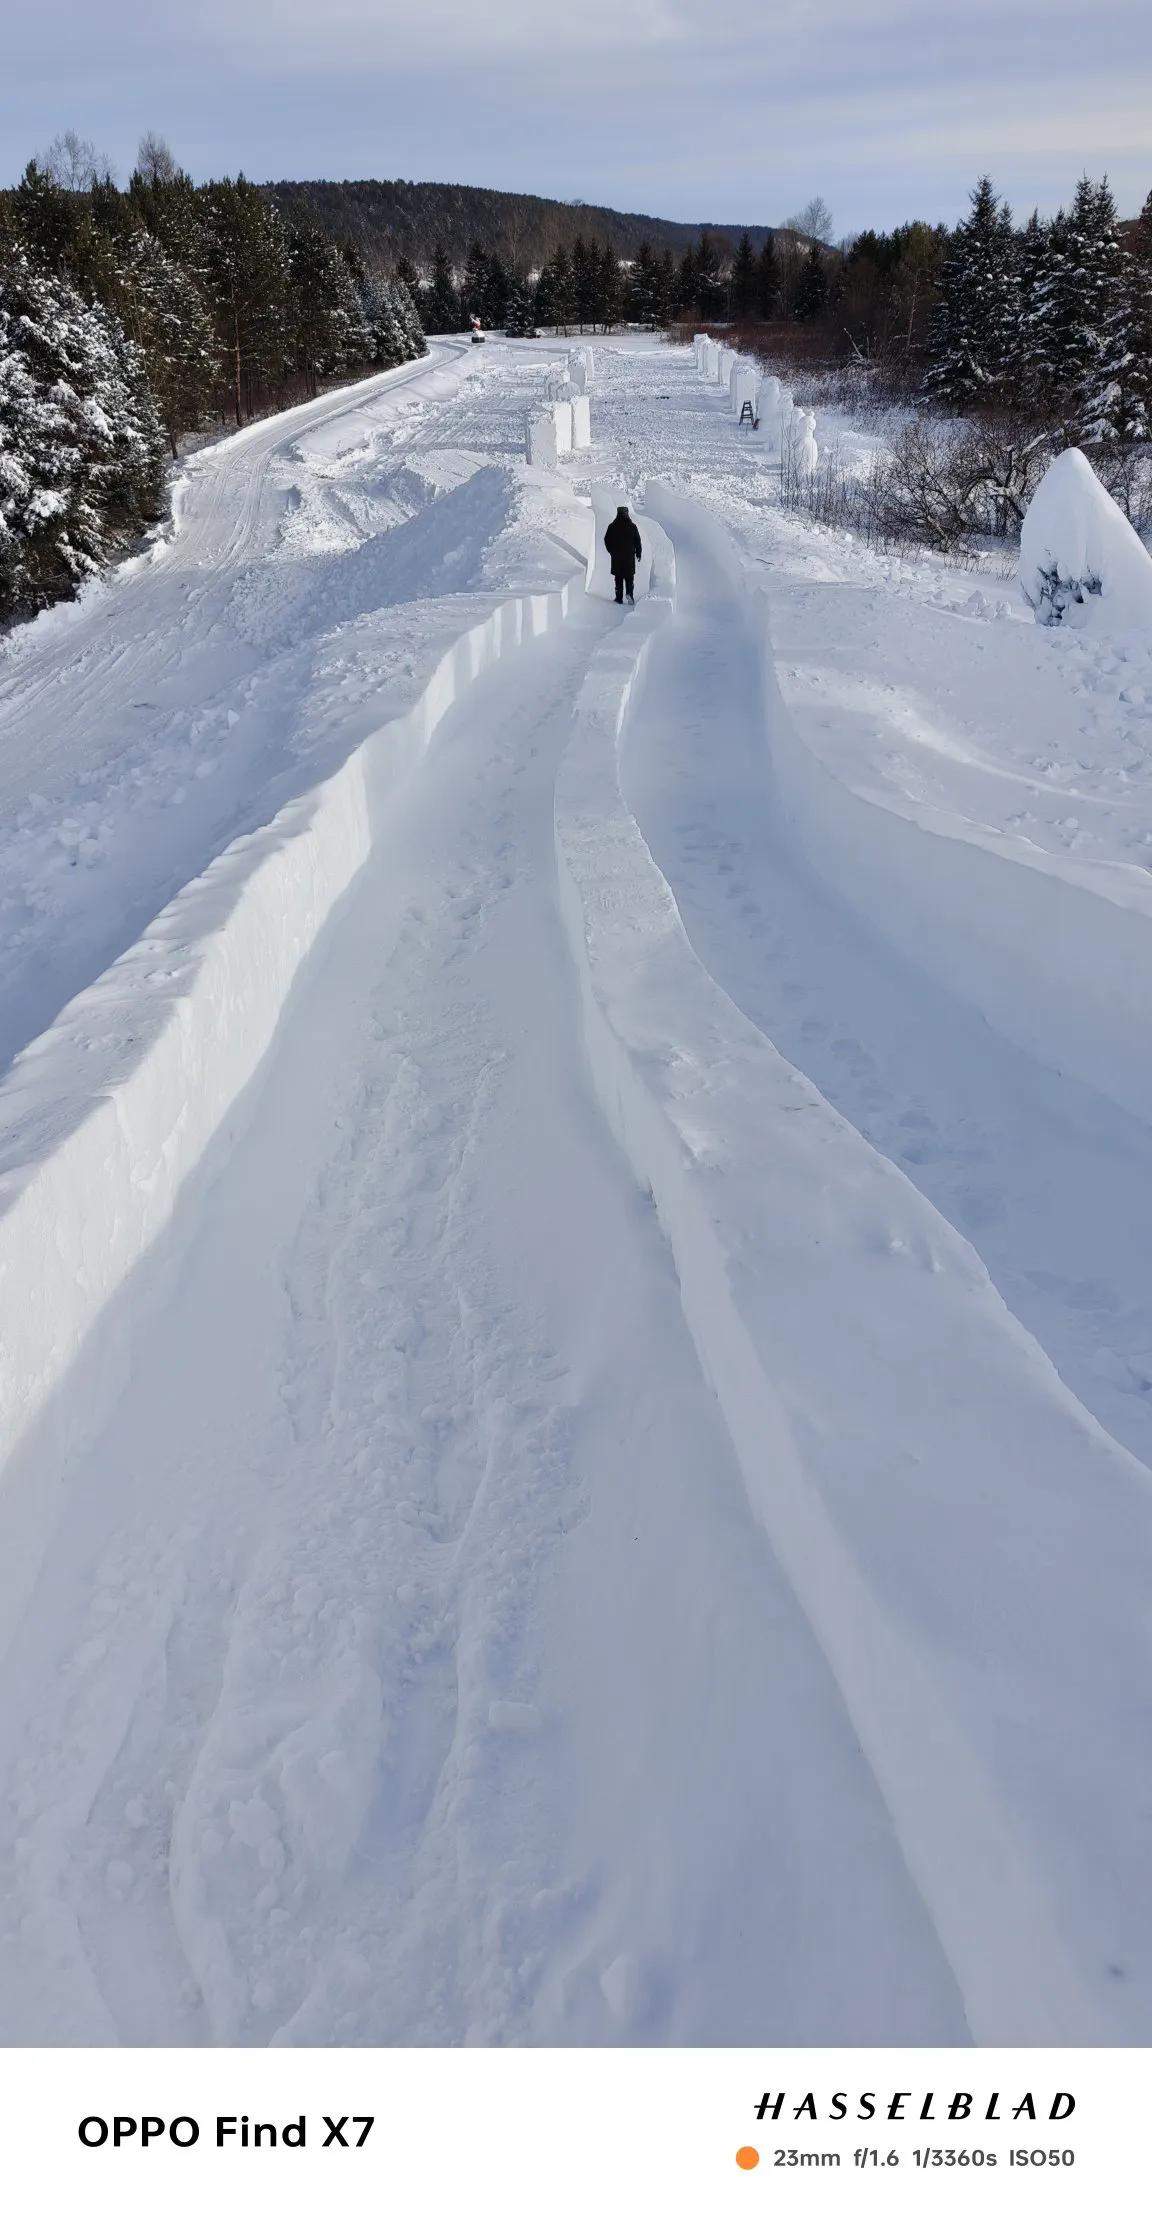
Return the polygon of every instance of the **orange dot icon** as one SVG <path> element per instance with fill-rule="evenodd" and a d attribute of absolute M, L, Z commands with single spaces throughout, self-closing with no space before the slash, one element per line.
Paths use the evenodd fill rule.
<path fill-rule="evenodd" d="M 744 2145 L 736 2152 L 736 2163 L 742 2170 L 753 2170 L 759 2163 L 759 2153 L 753 2146 Z"/>

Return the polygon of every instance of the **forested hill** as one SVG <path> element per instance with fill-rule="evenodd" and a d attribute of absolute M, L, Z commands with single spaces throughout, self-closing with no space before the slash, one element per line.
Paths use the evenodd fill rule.
<path fill-rule="evenodd" d="M 541 266 L 560 246 L 570 249 L 579 235 L 610 244 L 621 259 L 630 259 L 645 240 L 657 252 L 671 249 L 678 255 L 697 244 L 702 228 L 712 232 L 723 252 L 725 242 L 736 243 L 745 225 L 687 224 L 593 205 L 453 184 L 421 183 L 399 180 L 280 182 L 266 186 L 292 227 L 311 221 L 335 241 L 353 243 L 369 265 L 391 265 L 402 255 L 423 268 L 438 243 L 456 265 L 461 265 L 474 244 L 522 273 Z M 766 227 L 748 225 L 748 235 L 756 248 L 770 235 Z"/>

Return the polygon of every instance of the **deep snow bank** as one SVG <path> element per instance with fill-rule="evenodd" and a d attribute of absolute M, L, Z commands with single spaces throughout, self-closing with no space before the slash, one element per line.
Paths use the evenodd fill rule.
<path fill-rule="evenodd" d="M 164 910 L 141 938 L 18 1058 L 0 1088 L 0 1408 L 5 1464 L 62 1382 L 97 1317 L 170 1218 L 178 1192 L 262 1060 L 301 962 L 371 849 L 374 820 L 464 688 L 495 660 L 561 619 L 566 611 L 571 586 L 507 599 L 477 597 L 478 619 L 454 633 L 409 707 L 360 744 L 331 779 L 285 808 L 265 829 L 238 840 Z M 90 1434 L 105 1409 L 99 1392 L 88 1388 L 62 1411 L 66 1442 Z M 0 1592 L 0 1614 L 36 1565 L 30 1553 Z"/>
<path fill-rule="evenodd" d="M 1138 865 L 1052 854 L 983 823 L 942 810 L 882 782 L 882 769 L 864 748 L 848 775 L 842 746 L 831 759 L 819 750 L 819 733 L 802 737 L 782 697 L 771 649 L 771 592 L 746 585 L 754 600 L 763 643 L 770 761 L 791 833 L 809 865 L 839 900 L 855 909 L 871 927 L 945 986 L 969 1000 L 997 1030 L 1048 1065 L 1079 1080 L 1145 1120 L 1152 1114 L 1152 878 Z M 733 590 L 742 589 L 738 564 L 733 571 Z"/>
<path fill-rule="evenodd" d="M 756 1509 L 822 1644 L 981 2043 L 1089 2042 L 1132 2034 L 1120 2001 L 1106 2024 L 1094 1916 L 1110 1926 L 1117 1898 L 1139 1895 L 1139 1821 L 1121 1810 L 1141 1758 L 1127 1721 L 1108 1727 L 1108 1683 L 1130 1680 L 1148 1555 L 1146 1490 L 1139 1467 L 1088 1418 L 999 1298 L 971 1247 L 775 1051 L 698 964 L 673 899 L 621 794 L 619 752 L 639 668 L 670 608 L 671 581 L 658 556 L 652 597 L 593 661 L 557 786 L 555 826 L 561 901 L 580 982 L 590 1063 L 603 1108 L 642 1185 L 651 1191 L 676 1262 L 686 1317 L 726 1419 Z M 1081 1745 L 1094 1730 L 1106 1835 L 1089 1819 L 1065 1758 L 1070 1729 Z M 655 508 L 674 531 L 677 501 L 650 488 L 642 529 Z M 1088 1652 L 1066 1627 L 1093 1618 Z M 1018 1763 L 1020 1717 L 1028 1717 L 1028 1760 Z"/>

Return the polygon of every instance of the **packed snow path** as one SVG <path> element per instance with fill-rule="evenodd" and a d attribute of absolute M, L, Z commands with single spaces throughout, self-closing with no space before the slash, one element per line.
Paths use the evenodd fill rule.
<path fill-rule="evenodd" d="M 24 2040 L 213 2042 L 947 2040 L 965 2035 L 955 1990 L 827 1671 L 748 1508 L 715 1405 L 697 1369 L 660 1227 L 606 1137 L 583 1067 L 575 984 L 554 906 L 551 816 L 555 770 L 588 647 L 612 617 L 589 608 L 561 635 L 526 648 L 513 685 L 496 671 L 456 710 L 295 999 L 257 1090 L 148 1265 L 156 1306 L 117 1415 L 74 1487 L 74 1509 L 32 1607 L 5 1706 L 17 1815 L 8 1823 L 3 2034 Z"/>

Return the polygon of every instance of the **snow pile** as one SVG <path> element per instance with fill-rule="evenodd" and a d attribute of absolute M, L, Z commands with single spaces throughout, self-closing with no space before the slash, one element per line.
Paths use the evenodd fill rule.
<path fill-rule="evenodd" d="M 1152 630 L 1152 556 L 1097 477 L 1084 453 L 1071 447 L 1053 459 L 1032 500 L 1022 526 L 1019 576 L 1022 593 L 1039 623 L 1118 630 Z"/>

